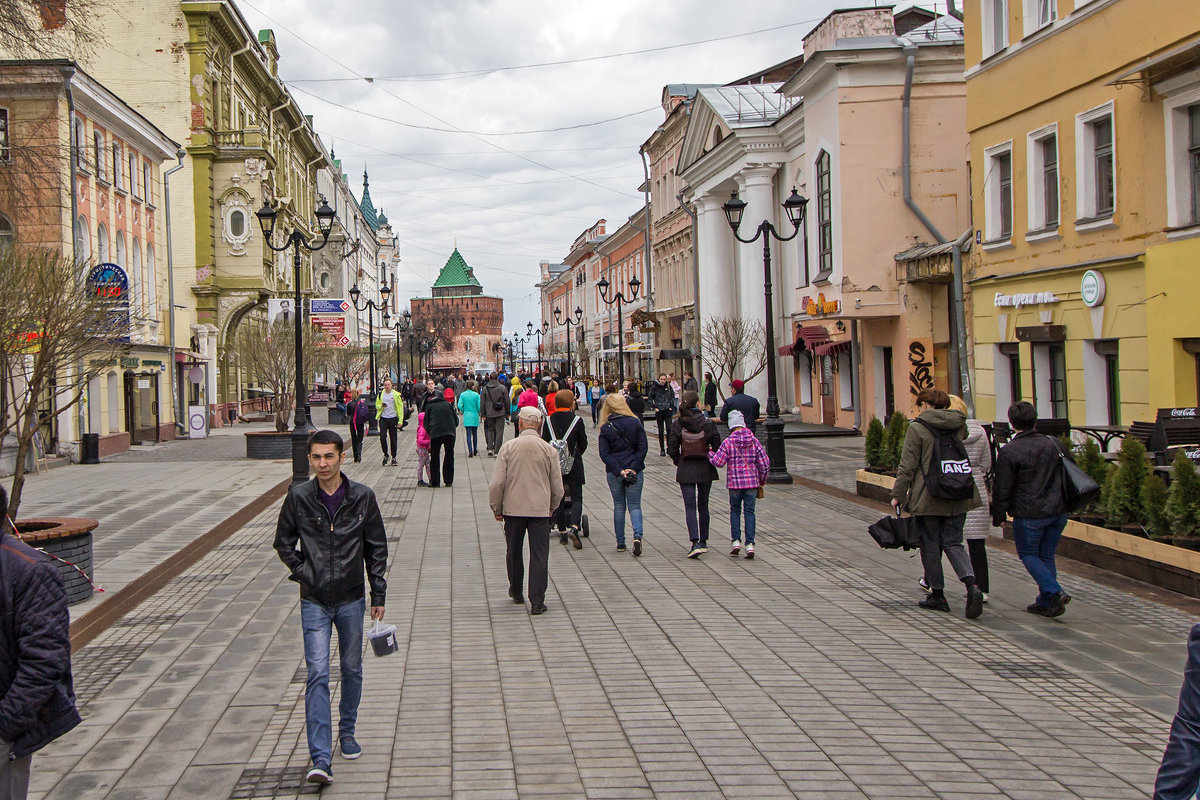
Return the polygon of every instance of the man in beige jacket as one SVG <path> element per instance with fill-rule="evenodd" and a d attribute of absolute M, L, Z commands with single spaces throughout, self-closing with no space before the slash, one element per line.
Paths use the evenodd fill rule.
<path fill-rule="evenodd" d="M 528 531 L 530 553 L 529 576 L 529 592 L 532 615 L 545 613 L 545 593 L 548 580 L 548 564 L 550 519 L 563 497 L 562 477 L 557 451 L 540 437 L 543 415 L 536 407 L 528 406 L 521 409 L 518 415 L 518 436 L 501 446 L 489 488 L 490 506 L 496 519 L 503 521 L 507 545 L 507 568 L 510 586 L 509 593 L 515 603 L 524 603 L 522 588 L 525 572 L 522 549 Z"/>

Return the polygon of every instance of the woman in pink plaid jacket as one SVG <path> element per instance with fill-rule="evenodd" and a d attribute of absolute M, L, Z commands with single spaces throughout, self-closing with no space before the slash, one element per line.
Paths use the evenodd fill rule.
<path fill-rule="evenodd" d="M 709 460 L 716 467 L 728 467 L 726 475 L 727 488 L 729 493 L 731 537 L 732 541 L 730 555 L 736 557 L 743 549 L 741 527 L 743 510 L 745 517 L 745 558 L 753 559 L 756 527 L 755 508 L 758 490 L 764 483 L 769 471 L 770 461 L 764 447 L 747 427 L 742 412 L 730 411 L 728 418 L 730 434 L 722 443 L 718 450 L 709 454 Z"/>

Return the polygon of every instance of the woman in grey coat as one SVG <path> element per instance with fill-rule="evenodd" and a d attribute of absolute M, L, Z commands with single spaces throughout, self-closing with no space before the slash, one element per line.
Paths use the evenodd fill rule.
<path fill-rule="evenodd" d="M 986 476 L 992 469 L 991 450 L 988 437 L 980 422 L 969 417 L 966 421 L 968 435 L 964 443 L 972 468 L 973 477 L 983 504 L 967 513 L 964 529 L 964 534 L 977 584 L 987 601 L 989 590 L 987 547 L 986 540 L 995 530 L 991 525 L 989 508 L 991 500 L 986 484 Z M 951 394 L 951 409 L 967 414 L 966 403 L 960 398 Z"/>

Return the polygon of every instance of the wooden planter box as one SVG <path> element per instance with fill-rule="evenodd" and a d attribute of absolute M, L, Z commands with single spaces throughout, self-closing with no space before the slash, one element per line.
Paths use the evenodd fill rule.
<path fill-rule="evenodd" d="M 246 457 L 251 459 L 264 460 L 290 460 L 292 456 L 291 432 L 261 431 L 245 433 L 246 443 Z"/>
<path fill-rule="evenodd" d="M 23 541 L 32 546 L 43 550 L 49 555 L 57 558 L 51 560 L 57 567 L 65 585 L 69 605 L 89 599 L 93 592 L 89 579 L 93 578 L 93 531 L 98 525 L 98 520 L 86 518 L 27 518 L 17 522 L 16 527 Z"/>
<path fill-rule="evenodd" d="M 871 472 L 865 469 L 861 469 L 856 471 L 856 493 L 860 496 L 883 503 L 890 503 L 892 490 L 895 483 L 895 477 L 888 475 Z"/>

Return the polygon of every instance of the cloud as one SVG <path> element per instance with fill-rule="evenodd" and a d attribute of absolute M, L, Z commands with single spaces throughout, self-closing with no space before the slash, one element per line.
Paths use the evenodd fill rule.
<path fill-rule="evenodd" d="M 602 217 L 613 231 L 641 207 L 642 166 L 638 149 L 664 117 L 658 105 L 663 85 L 673 82 L 725 83 L 799 54 L 803 34 L 835 5 L 831 0 L 761 0 L 721 4 L 688 0 L 652 4 L 630 0 L 566 3 L 537 0 L 440 0 L 434 4 L 395 0 L 341 0 L 334 4 L 312 0 L 237 0 L 252 28 L 274 28 L 281 55 L 279 69 L 326 143 L 333 145 L 354 185 L 364 166 L 370 171 L 372 196 L 399 234 L 402 263 L 397 286 L 401 297 L 425 294 L 456 243 L 489 293 L 505 297 L 506 330 L 538 318 L 538 262 L 562 260 L 577 234 Z M 768 28 L 769 33 L 638 55 L 528 69 L 493 71 L 468 76 L 382 80 L 391 77 L 473 72 L 661 47 Z M 604 124 L 548 133 L 480 137 L 454 130 L 500 133 L 575 126 L 645 110 L 654 110 Z"/>

